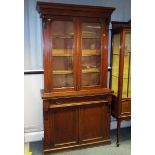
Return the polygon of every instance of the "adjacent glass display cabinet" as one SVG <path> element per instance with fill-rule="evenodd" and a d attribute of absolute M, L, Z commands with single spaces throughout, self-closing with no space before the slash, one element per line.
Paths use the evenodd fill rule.
<path fill-rule="evenodd" d="M 44 127 L 44 153 L 74 148 L 79 148 L 83 147 L 110 143 L 110 118 L 111 112 L 112 90 L 107 88 L 107 74 L 108 68 L 107 64 L 108 58 L 108 31 L 110 18 L 114 8 L 106 7 L 86 6 L 66 4 L 62 4 L 37 2 L 37 9 L 42 19 L 43 41 L 43 48 L 44 80 L 44 88 L 41 92 L 43 103 Z"/>
<path fill-rule="evenodd" d="M 119 146 L 119 138 L 121 121 L 124 120 L 130 120 L 131 118 L 131 23 L 130 21 L 128 22 L 112 22 L 112 36 L 111 65 L 111 73 L 110 88 L 114 91 L 112 103 L 112 114 L 117 120 L 117 146 Z"/>

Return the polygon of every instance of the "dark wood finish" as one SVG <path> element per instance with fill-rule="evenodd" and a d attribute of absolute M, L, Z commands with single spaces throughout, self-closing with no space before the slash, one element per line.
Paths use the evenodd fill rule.
<path fill-rule="evenodd" d="M 29 71 L 24 71 L 24 75 L 28 75 L 31 74 L 29 75 L 34 74 L 44 74 L 44 71 L 42 69 L 41 71 L 39 70 L 40 71 L 34 70 L 36 71 L 31 70 Z M 108 71 L 111 71 L 110 67 L 109 69 L 108 67 Z M 75 68 L 76 68 L 76 67 L 75 66 Z"/>
<path fill-rule="evenodd" d="M 124 28 L 131 28 L 131 20 L 127 21 L 129 22 L 120 22 L 114 21 L 110 22 L 112 23 L 112 29 L 116 31 L 118 28 L 118 30 Z"/>
<path fill-rule="evenodd" d="M 99 104 L 87 105 L 82 108 L 80 108 L 80 117 L 79 115 L 80 121 L 80 142 L 83 143 L 90 142 L 98 140 L 106 140 L 111 138 L 106 136 L 109 136 L 109 130 L 106 130 L 110 127 L 109 121 L 110 123 L 109 116 L 109 109 L 108 105 L 101 101 L 101 103 Z M 88 116 L 93 116 L 91 117 L 86 117 Z M 104 121 L 104 125 L 103 123 Z"/>
<path fill-rule="evenodd" d="M 107 144 L 111 143 L 110 142 L 110 120 L 111 110 L 112 92 L 107 94 L 101 94 L 89 96 L 67 97 L 68 98 L 60 97 L 62 98 L 57 97 L 50 99 L 44 99 L 43 109 L 44 113 L 44 151 L 45 153 L 65 150 L 77 148 Z"/>
<path fill-rule="evenodd" d="M 92 18 L 93 17 L 110 18 L 111 14 L 115 9 L 116 8 L 108 7 L 91 6 L 85 5 L 77 5 L 69 4 L 51 3 L 37 2 L 37 9 L 40 14 L 41 12 L 41 16 L 45 17 L 60 16 L 64 16 L 85 17 L 89 18 L 88 17 Z"/>
<path fill-rule="evenodd" d="M 120 34 L 120 43 L 119 60 L 119 66 L 118 83 L 118 92 L 116 96 L 116 94 L 114 95 L 113 93 L 111 109 L 112 116 L 113 116 L 116 118 L 117 122 L 117 138 L 116 143 L 118 147 L 120 145 L 119 141 L 120 129 L 121 121 L 124 120 L 130 120 L 131 118 L 131 97 L 126 97 L 125 99 L 122 95 L 123 89 L 123 77 L 124 67 L 125 43 L 125 34 L 126 32 L 130 32 L 131 34 L 131 20 L 128 22 L 112 22 L 112 39 L 110 40 L 113 40 L 113 36 L 116 34 Z M 129 54 L 129 62 L 128 79 L 128 83 L 127 92 L 129 89 L 129 74 L 131 57 Z M 111 51 L 111 66 L 112 68 L 113 56 L 113 46 L 112 45 Z M 112 87 L 112 70 L 111 68 L 110 86 L 111 89 Z M 112 43 L 110 44 L 113 45 Z M 128 92 L 127 93 L 128 95 Z"/>
<path fill-rule="evenodd" d="M 52 75 L 51 70 L 52 66 L 51 59 L 52 59 L 51 52 L 50 37 L 50 33 L 51 35 L 50 30 L 51 25 L 50 21 L 47 21 L 48 24 L 45 25 L 44 23 L 43 32 L 43 38 L 44 44 L 43 48 L 44 46 L 43 52 L 44 50 L 43 54 L 43 58 L 44 72 L 44 88 L 45 92 L 48 92 L 52 90 L 52 82 L 51 77 Z"/>
<path fill-rule="evenodd" d="M 53 127 L 53 133 L 51 134 L 54 136 L 50 138 L 52 138 L 52 142 L 54 145 L 54 147 L 64 146 L 72 144 L 77 144 L 78 142 L 78 130 L 77 132 L 78 126 L 78 112 L 76 108 L 74 107 L 66 107 L 64 108 L 60 108 L 52 109 L 51 112 L 53 119 L 52 117 L 53 122 L 52 122 L 53 124 L 51 128 Z M 65 123 L 62 123 L 63 122 Z"/>
<path fill-rule="evenodd" d="M 107 88 L 108 43 L 108 28 L 111 14 L 115 8 L 106 7 L 88 6 L 64 4 L 51 3 L 37 2 L 37 9 L 41 16 L 43 25 L 44 55 L 44 88 L 41 92 L 42 97 L 43 101 L 44 125 L 44 153 L 64 150 L 68 149 L 81 148 L 92 146 L 101 145 L 110 143 L 110 122 L 112 95 L 113 91 Z M 52 78 L 54 75 L 54 67 L 55 63 L 53 62 L 55 58 L 53 55 L 54 51 L 52 47 L 56 45 L 51 41 L 54 36 L 52 29 L 52 21 L 71 21 L 73 24 L 74 30 L 72 31 L 74 36 L 72 49 L 73 55 L 73 61 L 72 59 L 73 68 L 71 68 L 73 71 L 73 87 L 54 87 L 55 83 L 56 84 Z M 82 23 L 96 23 L 101 26 L 101 37 L 99 41 L 101 45 L 100 49 L 101 51 L 100 76 L 98 77 L 100 80 L 100 85 L 95 85 L 83 86 L 82 83 L 82 39 Z M 64 55 L 66 58 L 63 63 L 67 63 L 67 55 L 63 53 L 61 57 L 61 60 Z M 71 70 L 65 70 L 69 75 Z M 65 50 L 65 45 L 60 44 L 61 48 L 64 46 Z M 65 74 L 66 72 L 62 71 L 61 70 L 61 74 Z M 63 62 L 60 62 L 60 66 L 62 66 Z M 68 38 L 72 38 L 71 34 Z M 88 73 L 93 73 L 93 70 Z M 62 33 L 64 35 L 66 31 Z M 99 70 L 94 70 L 97 72 Z M 57 35 L 57 31 L 55 34 Z M 64 68 L 65 66 L 61 67 Z"/>

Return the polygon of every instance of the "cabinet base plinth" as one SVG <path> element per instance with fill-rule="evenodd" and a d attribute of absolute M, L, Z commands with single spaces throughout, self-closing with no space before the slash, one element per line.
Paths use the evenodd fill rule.
<path fill-rule="evenodd" d="M 90 143 L 80 144 L 69 146 L 56 148 L 46 149 L 44 151 L 44 155 L 48 155 L 52 153 L 53 152 L 61 152 L 71 150 L 83 149 L 86 148 L 99 146 L 111 144 L 111 140 L 109 139 L 107 140 L 99 141 Z"/>

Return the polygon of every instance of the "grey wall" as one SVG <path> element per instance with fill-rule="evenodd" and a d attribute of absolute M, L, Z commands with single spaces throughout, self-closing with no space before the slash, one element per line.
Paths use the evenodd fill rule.
<path fill-rule="evenodd" d="M 27 70 L 31 70 L 42 69 L 42 40 L 41 25 L 41 21 L 38 14 L 36 10 L 36 0 L 25 0 L 24 11 L 24 69 Z M 40 95 L 40 91 L 43 87 L 43 75 L 25 75 L 24 78 L 24 86 L 25 84 L 24 91 L 24 120 L 25 132 L 43 131 L 42 108 L 42 101 Z M 104 6 L 114 7 L 117 9 L 113 12 L 111 20 L 115 21 L 128 21 L 131 17 L 131 1 L 129 0 L 75 0 L 46 0 L 47 3 L 48 2 L 64 3 L 81 4 L 89 5 Z M 112 128 L 115 128 L 116 126 L 115 122 L 112 123 Z M 130 125 L 130 121 L 129 123 L 122 125 L 126 126 Z"/>

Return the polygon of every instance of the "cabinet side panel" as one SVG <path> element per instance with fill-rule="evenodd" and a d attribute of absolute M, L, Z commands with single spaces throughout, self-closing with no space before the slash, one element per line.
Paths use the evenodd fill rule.
<path fill-rule="evenodd" d="M 50 116 L 50 113 L 48 111 L 44 111 L 43 116 L 44 114 L 44 149 L 49 149 L 51 144 L 50 142 L 51 140 L 50 139 L 51 135 L 50 130 L 50 118 L 49 120 Z"/>
<path fill-rule="evenodd" d="M 52 69 L 51 62 L 51 54 L 50 50 L 51 52 L 50 38 L 49 40 L 50 36 L 50 29 L 51 25 L 50 27 L 51 24 L 46 21 L 45 22 L 43 25 L 43 40 L 44 42 L 43 47 L 43 51 L 44 55 L 43 53 L 44 60 L 43 58 L 44 63 L 43 61 L 44 67 L 44 91 L 47 92 L 51 90 L 52 88 L 51 73 L 51 67 Z"/>

